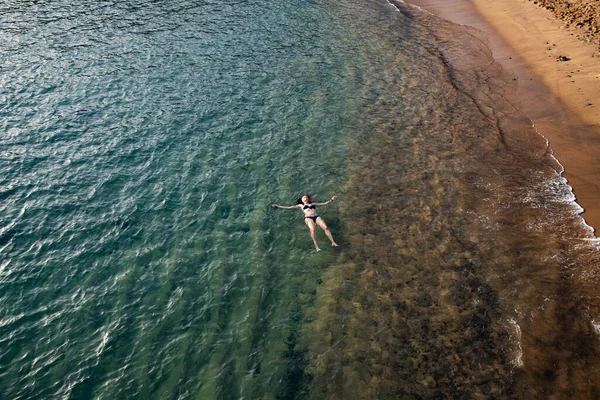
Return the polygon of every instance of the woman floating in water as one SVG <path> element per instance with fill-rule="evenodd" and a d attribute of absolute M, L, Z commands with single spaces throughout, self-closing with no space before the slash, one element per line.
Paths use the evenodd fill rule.
<path fill-rule="evenodd" d="M 310 195 L 306 194 L 301 197 L 294 206 L 281 206 L 276 204 L 272 204 L 273 208 L 291 209 L 300 208 L 304 214 L 304 220 L 310 231 L 310 234 L 315 246 L 316 251 L 320 251 L 316 238 L 316 225 L 318 225 L 322 228 L 329 239 L 330 239 L 332 246 L 338 247 L 338 245 L 334 240 L 330 231 L 326 223 L 316 212 L 316 206 L 323 206 L 328 204 L 337 199 L 337 196 L 333 196 L 330 200 L 322 203 L 312 203 Z"/>

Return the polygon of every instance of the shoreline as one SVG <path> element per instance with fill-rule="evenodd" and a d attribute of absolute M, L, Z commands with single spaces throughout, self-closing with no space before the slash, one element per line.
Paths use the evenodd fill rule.
<path fill-rule="evenodd" d="M 517 96 L 526 115 L 530 117 L 539 133 L 547 139 L 554 155 L 564 168 L 563 175 L 573 189 L 577 202 L 584 210 L 582 216 L 593 229 L 600 229 L 600 148 L 600 55 L 594 43 L 581 41 L 547 10 L 525 0 L 500 0 L 492 4 L 483 0 L 456 0 L 449 2 L 438 0 L 409 0 L 408 2 L 440 17 L 458 24 L 472 26 L 484 32 L 488 38 L 488 45 L 496 61 L 504 68 L 512 72 L 518 81 Z M 569 61 L 557 61 L 560 55 L 568 56 Z"/>

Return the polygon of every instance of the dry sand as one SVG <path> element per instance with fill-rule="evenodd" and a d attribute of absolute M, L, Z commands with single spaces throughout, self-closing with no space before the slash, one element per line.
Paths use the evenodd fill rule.
<path fill-rule="evenodd" d="M 577 35 L 583 40 L 592 41 L 599 45 L 600 50 L 600 2 L 597 0 L 529 0 L 551 11 L 553 15 L 565 22 L 566 27 L 572 26 L 577 28 Z"/>
<path fill-rule="evenodd" d="M 489 45 L 496 60 L 513 72 L 519 81 L 518 95 L 524 111 L 534 122 L 539 131 L 547 138 L 556 157 L 565 168 L 564 176 L 573 188 L 578 202 L 585 210 L 583 216 L 588 224 L 600 230 L 600 55 L 597 44 L 580 40 L 576 29 L 569 29 L 549 11 L 527 0 L 445 0 L 408 0 L 409 3 L 415 4 L 441 17 L 457 23 L 476 27 L 489 35 Z M 567 56 L 570 61 L 558 61 L 558 56 Z"/>

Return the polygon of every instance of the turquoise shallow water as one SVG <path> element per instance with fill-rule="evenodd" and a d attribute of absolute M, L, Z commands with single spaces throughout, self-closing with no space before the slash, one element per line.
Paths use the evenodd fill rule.
<path fill-rule="evenodd" d="M 61 2 L 4 2 L 0 7 L 0 126 L 0 398 L 22 398 L 430 398 L 484 396 L 532 398 L 569 393 L 592 395 L 598 390 L 582 371 L 600 372 L 597 354 L 598 306 L 594 292 L 598 271 L 597 241 L 578 215 L 580 210 L 545 141 L 518 110 L 512 78 L 495 64 L 478 33 L 440 21 L 405 5 L 378 1 L 301 1 L 279 2 L 177 1 Z M 340 200 L 319 210 L 342 248 L 333 250 L 319 231 L 323 251 L 316 254 L 299 211 L 271 210 L 270 203 L 291 204 L 306 191 L 321 202 L 338 193 Z"/>

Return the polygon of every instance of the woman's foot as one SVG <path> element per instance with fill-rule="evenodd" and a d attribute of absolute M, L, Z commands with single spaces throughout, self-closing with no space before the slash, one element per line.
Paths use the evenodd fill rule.
<path fill-rule="evenodd" d="M 316 247 L 316 252 L 318 252 L 322 250 L 318 247 Z"/>
<path fill-rule="evenodd" d="M 339 245 L 337 243 L 333 242 L 332 241 L 332 246 L 335 247 L 339 247 Z"/>

